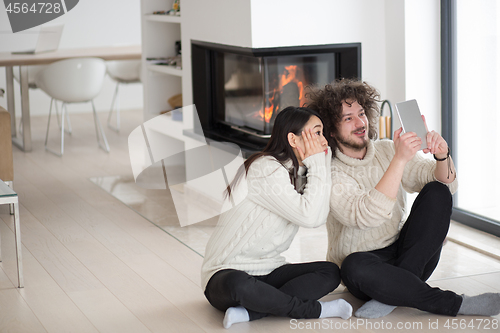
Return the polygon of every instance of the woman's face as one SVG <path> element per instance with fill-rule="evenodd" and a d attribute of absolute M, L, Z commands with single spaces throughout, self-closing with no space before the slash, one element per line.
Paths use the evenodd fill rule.
<path fill-rule="evenodd" d="M 328 147 L 328 143 L 326 139 L 323 134 L 323 123 L 319 118 L 315 116 L 311 116 L 308 122 L 304 126 L 303 131 L 305 132 L 311 130 L 312 128 L 313 138 L 318 138 L 321 145 L 324 149 L 326 154 Z M 303 165 L 300 156 L 296 147 L 298 146 L 305 153 L 305 145 L 304 140 L 301 133 L 300 135 L 294 135 L 294 139 L 290 143 L 296 155 L 300 165 Z"/>

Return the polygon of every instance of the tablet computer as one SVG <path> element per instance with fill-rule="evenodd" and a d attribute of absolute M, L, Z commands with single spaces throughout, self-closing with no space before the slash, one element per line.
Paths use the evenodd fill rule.
<path fill-rule="evenodd" d="M 416 100 L 410 100 L 400 103 L 396 103 L 396 110 L 403 129 L 403 133 L 411 132 L 415 132 L 417 136 L 421 138 L 422 142 L 421 150 L 427 148 L 426 135 L 427 137 L 427 130 L 423 120 Z"/>

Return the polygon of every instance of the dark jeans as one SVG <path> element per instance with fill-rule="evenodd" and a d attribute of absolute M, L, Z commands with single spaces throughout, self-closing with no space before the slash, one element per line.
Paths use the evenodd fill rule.
<path fill-rule="evenodd" d="M 229 307 L 242 306 L 246 308 L 249 314 L 250 320 L 257 320 L 270 314 L 277 316 L 286 316 L 294 318 L 319 318 L 321 311 L 321 306 L 317 300 L 335 289 L 340 284 L 340 272 L 338 266 L 329 262 L 313 262 L 298 264 L 287 264 L 276 269 L 266 276 L 253 276 L 239 270 L 227 269 L 219 271 L 212 276 L 207 285 L 205 295 L 211 305 L 222 311 L 226 311 Z"/>
<path fill-rule="evenodd" d="M 397 240 L 388 247 L 368 252 L 359 252 L 351 254 L 344 260 L 341 270 L 342 279 L 351 293 L 358 298 L 364 300 L 374 299 L 388 305 L 413 307 L 425 311 L 437 314 L 456 316 L 462 302 L 462 297 L 452 292 L 430 287 L 426 282 L 436 267 L 439 261 L 442 245 L 449 229 L 452 205 L 452 198 L 449 189 L 444 185 L 438 182 L 431 182 L 424 187 L 414 202 L 411 212 Z"/>

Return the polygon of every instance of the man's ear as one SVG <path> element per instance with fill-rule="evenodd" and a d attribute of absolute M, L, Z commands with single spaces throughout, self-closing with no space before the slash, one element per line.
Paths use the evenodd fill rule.
<path fill-rule="evenodd" d="M 288 140 L 289 143 L 292 148 L 296 148 L 297 146 L 297 137 L 294 133 L 290 132 L 289 132 L 287 136 Z"/>

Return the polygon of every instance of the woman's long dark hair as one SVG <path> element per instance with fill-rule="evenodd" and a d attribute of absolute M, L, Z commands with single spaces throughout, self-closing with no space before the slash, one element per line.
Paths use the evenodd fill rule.
<path fill-rule="evenodd" d="M 288 132 L 300 136 L 306 123 L 309 121 L 312 116 L 317 116 L 323 123 L 323 120 L 319 113 L 311 109 L 303 107 L 297 107 L 289 106 L 280 112 L 275 119 L 271 137 L 263 151 L 254 154 L 249 157 L 239 169 L 232 182 L 226 189 L 224 196 L 231 195 L 231 190 L 237 184 L 243 173 L 247 174 L 250 166 L 254 161 L 263 156 L 271 156 L 275 158 L 282 164 L 288 160 L 292 161 L 293 168 L 290 175 L 292 184 L 296 184 L 293 180 L 296 176 L 299 164 L 294 152 L 288 141 Z"/>

